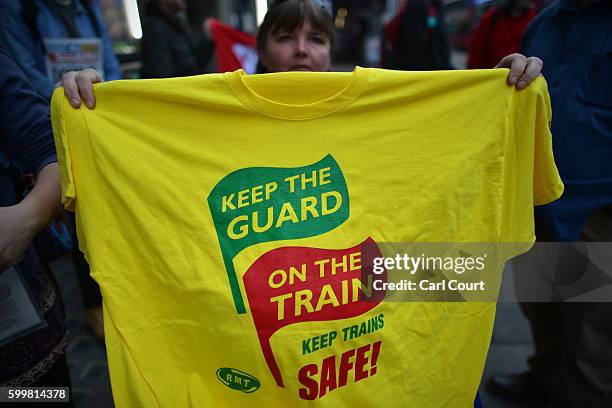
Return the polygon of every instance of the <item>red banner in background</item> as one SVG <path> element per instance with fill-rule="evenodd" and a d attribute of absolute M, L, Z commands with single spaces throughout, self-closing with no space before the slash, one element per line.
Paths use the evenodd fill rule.
<path fill-rule="evenodd" d="M 226 72 L 241 69 L 250 74 L 255 73 L 258 61 L 256 47 L 256 40 L 255 36 L 245 33 L 214 19 L 211 19 L 210 28 L 214 42 L 218 68 L 218 72 Z"/>

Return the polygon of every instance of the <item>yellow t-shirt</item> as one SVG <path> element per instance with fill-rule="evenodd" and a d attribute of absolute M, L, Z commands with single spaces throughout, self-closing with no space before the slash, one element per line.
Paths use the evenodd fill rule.
<path fill-rule="evenodd" d="M 76 211 L 78 237 L 104 299 L 106 343 L 114 398 L 118 407 L 293 406 L 472 407 L 488 348 L 495 311 L 495 302 L 414 302 L 362 301 L 371 284 L 361 276 L 361 243 L 406 242 L 533 242 L 533 206 L 559 198 L 563 188 L 552 156 L 549 126 L 551 111 L 545 81 L 540 78 L 520 93 L 505 83 L 506 70 L 435 72 L 401 72 L 358 68 L 352 73 L 284 73 L 248 76 L 241 72 L 162 80 L 118 81 L 95 85 L 97 108 L 73 110 L 60 89 L 54 93 L 52 108 L 65 208 Z"/>

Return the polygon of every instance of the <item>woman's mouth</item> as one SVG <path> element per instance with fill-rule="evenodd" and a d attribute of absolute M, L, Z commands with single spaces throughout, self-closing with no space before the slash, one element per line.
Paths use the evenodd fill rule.
<path fill-rule="evenodd" d="M 289 70 L 292 71 L 313 71 L 313 70 L 310 66 L 306 65 L 300 65 L 302 64 L 298 65 L 291 66 Z"/>

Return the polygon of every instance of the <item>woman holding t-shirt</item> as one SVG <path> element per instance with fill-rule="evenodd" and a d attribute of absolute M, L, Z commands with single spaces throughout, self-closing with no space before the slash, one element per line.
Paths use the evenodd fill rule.
<path fill-rule="evenodd" d="M 320 72 L 332 70 L 331 52 L 334 41 L 334 28 L 332 20 L 326 9 L 319 2 L 312 0 L 281 0 L 273 3 L 257 33 L 257 45 L 259 57 L 259 73 L 269 73 L 289 71 L 311 71 Z M 102 81 L 100 74 L 92 69 L 79 72 L 71 72 L 64 75 L 62 83 L 72 106 L 78 109 L 82 99 L 91 110 L 95 105 L 95 101 L 92 84 Z M 513 54 L 503 58 L 496 67 L 510 69 L 507 82 L 518 89 L 523 89 L 539 75 L 543 65 L 540 59 L 533 57 L 527 58 L 519 54 Z M 476 406 L 480 406 L 477 398 Z"/>

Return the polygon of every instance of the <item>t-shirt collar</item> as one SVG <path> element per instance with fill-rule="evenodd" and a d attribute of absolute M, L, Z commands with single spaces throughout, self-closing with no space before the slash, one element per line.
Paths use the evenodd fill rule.
<path fill-rule="evenodd" d="M 261 75 L 277 75 L 280 84 L 283 80 L 283 76 L 303 75 L 306 81 L 308 76 L 317 75 L 338 75 L 338 82 L 342 82 L 343 88 L 331 96 L 325 97 L 318 101 L 301 104 L 291 104 L 272 100 L 255 92 L 247 83 L 247 74 L 242 70 L 226 73 L 225 77 L 235 96 L 244 104 L 252 109 L 268 116 L 289 120 L 305 120 L 312 119 L 338 111 L 352 103 L 360 94 L 364 86 L 370 71 L 366 68 L 356 67 L 352 73 L 324 72 L 313 73 L 309 72 L 286 72 Z"/>

